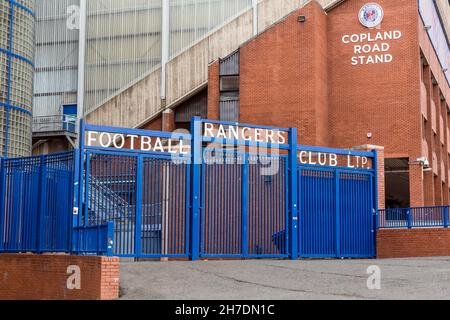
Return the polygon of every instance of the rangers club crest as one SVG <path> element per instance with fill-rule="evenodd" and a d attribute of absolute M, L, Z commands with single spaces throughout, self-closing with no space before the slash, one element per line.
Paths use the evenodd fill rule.
<path fill-rule="evenodd" d="M 361 9 L 359 13 L 359 19 L 362 25 L 363 25 L 368 28 L 373 28 L 379 25 L 382 21 L 384 17 L 384 12 L 381 6 L 375 3 L 370 3 L 365 5 L 361 8 Z"/>

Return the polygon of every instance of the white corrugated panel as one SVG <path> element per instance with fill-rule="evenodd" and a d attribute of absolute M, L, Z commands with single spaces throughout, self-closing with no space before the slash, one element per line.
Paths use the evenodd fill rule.
<path fill-rule="evenodd" d="M 88 0 L 86 59 L 85 80 L 85 112 L 88 112 L 139 79 L 161 63 L 161 0 Z"/>
<path fill-rule="evenodd" d="M 78 39 L 79 31 L 77 27 L 73 9 L 79 7 L 79 0 L 42 0 L 37 3 L 36 47 L 35 60 L 34 107 L 34 116 L 51 115 L 62 114 L 62 104 L 67 104 L 76 103 L 77 80 L 78 68 Z"/>

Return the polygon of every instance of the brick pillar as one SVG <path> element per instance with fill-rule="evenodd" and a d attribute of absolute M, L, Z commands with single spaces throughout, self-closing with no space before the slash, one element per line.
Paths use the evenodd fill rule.
<path fill-rule="evenodd" d="M 363 145 L 359 146 L 353 147 L 354 150 L 365 151 L 370 151 L 377 150 L 377 162 L 378 182 L 378 209 L 385 209 L 385 175 L 384 152 L 384 147 L 380 146 L 370 145 Z"/>
<path fill-rule="evenodd" d="M 442 204 L 442 181 L 440 176 L 434 176 L 433 180 L 434 180 L 435 199 L 435 205 L 437 206 L 441 206 Z"/>
<path fill-rule="evenodd" d="M 424 206 L 424 180 L 423 169 L 422 164 L 418 163 L 410 163 L 409 168 L 409 175 L 410 197 L 410 207 L 419 207 Z"/>
<path fill-rule="evenodd" d="M 433 177 L 434 175 L 432 171 L 427 171 L 423 173 L 424 179 L 423 178 L 424 184 L 424 206 L 433 206 L 435 205 L 434 192 L 434 188 Z"/>
<path fill-rule="evenodd" d="M 220 71 L 220 65 L 219 61 L 215 61 L 209 66 L 208 71 L 208 107 L 207 118 L 211 120 L 219 120 L 220 116 L 220 79 L 219 75 Z"/>
<path fill-rule="evenodd" d="M 172 132 L 176 129 L 175 126 L 174 112 L 172 109 L 168 109 L 164 111 L 162 115 L 162 131 L 168 132 Z"/>

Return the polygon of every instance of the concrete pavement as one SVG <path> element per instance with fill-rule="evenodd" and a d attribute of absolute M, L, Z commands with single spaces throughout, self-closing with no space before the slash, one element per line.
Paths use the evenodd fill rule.
<path fill-rule="evenodd" d="M 450 257 L 431 258 L 364 260 L 301 260 L 297 261 L 283 260 L 212 261 L 148 262 L 121 262 L 121 299 L 208 299 L 229 300 L 254 299 L 258 300 L 273 299 L 401 299 L 450 299 Z M 367 281 L 370 275 L 366 270 L 373 265 L 378 266 L 381 273 L 380 283 L 381 289 L 368 290 Z"/>

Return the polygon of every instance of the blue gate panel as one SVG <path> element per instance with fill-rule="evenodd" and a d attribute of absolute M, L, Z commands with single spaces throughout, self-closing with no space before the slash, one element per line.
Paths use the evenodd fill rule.
<path fill-rule="evenodd" d="M 340 192 L 339 196 L 340 208 L 340 236 L 341 240 L 340 247 L 340 256 L 349 258 L 370 257 L 374 255 L 374 216 L 372 192 L 372 176 L 368 174 L 339 173 L 339 188 Z"/>
<path fill-rule="evenodd" d="M 73 192 L 73 182 L 74 158 L 73 153 L 65 154 L 46 157 L 45 169 L 46 177 L 44 184 L 46 198 L 41 199 L 45 202 L 45 210 L 44 210 L 41 233 L 41 249 L 48 252 L 65 251 L 70 248 L 73 223 L 72 216 Z"/>
<path fill-rule="evenodd" d="M 0 172 L 2 187 L 0 214 L 0 251 L 11 252 L 71 252 L 73 187 L 74 177 L 74 152 L 52 155 L 2 160 Z"/>
<path fill-rule="evenodd" d="M 283 257 L 288 255 L 288 233 L 286 232 L 288 215 L 287 212 L 287 162 L 285 157 L 261 157 L 249 156 L 248 193 L 248 247 L 247 251 L 249 256 L 260 256 Z"/>
<path fill-rule="evenodd" d="M 105 153 L 88 153 L 86 164 L 87 180 L 84 200 L 86 225 L 91 226 L 103 224 L 110 221 L 114 222 L 114 254 L 122 256 L 135 256 L 136 196 L 136 180 L 137 158 L 133 156 L 116 155 Z"/>
<path fill-rule="evenodd" d="M 187 256 L 188 235 L 186 231 L 188 223 L 187 215 L 188 211 L 186 186 L 189 185 L 188 168 L 186 162 L 152 158 L 144 158 L 143 162 L 142 203 L 141 236 L 140 253 L 140 257 L 151 256 Z"/>
<path fill-rule="evenodd" d="M 336 172 L 329 170 L 313 170 L 299 169 L 298 173 L 299 189 L 300 196 L 299 203 L 299 252 L 300 257 L 318 258 L 331 257 L 336 257 L 336 189 L 335 178 Z"/>
<path fill-rule="evenodd" d="M 5 190 L 4 194 L 5 204 L 3 216 L 3 221 L 5 225 L 3 236 L 3 247 L 5 251 L 12 251 L 17 250 L 32 251 L 38 248 L 38 240 L 36 236 L 39 230 L 39 205 L 38 191 L 40 187 L 41 157 L 22 159 L 22 161 L 9 161 L 4 163 L 5 179 Z"/>
<path fill-rule="evenodd" d="M 200 254 L 205 257 L 210 256 L 242 256 L 242 195 L 243 155 L 229 155 L 223 159 L 223 163 L 213 163 L 213 157 L 205 153 L 205 162 L 202 167 L 202 208 L 201 215 L 201 239 Z M 215 158 L 221 157 L 215 154 Z"/>

